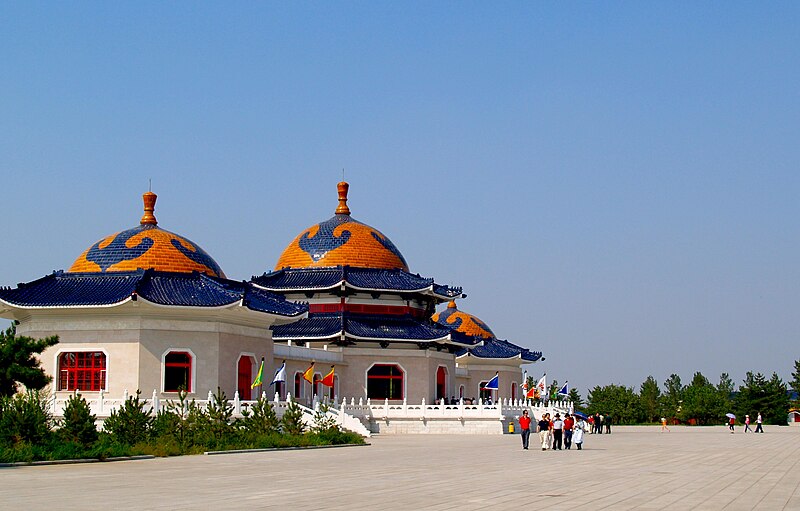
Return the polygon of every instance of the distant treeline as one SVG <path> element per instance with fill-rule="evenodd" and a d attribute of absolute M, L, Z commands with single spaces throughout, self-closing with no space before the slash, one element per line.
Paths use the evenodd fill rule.
<path fill-rule="evenodd" d="M 576 389 L 572 389 L 569 396 L 578 410 L 590 413 L 610 414 L 615 424 L 638 424 L 659 422 L 662 417 L 683 423 L 701 425 L 725 424 L 727 412 L 735 414 L 739 423 L 743 422 L 746 415 L 750 415 L 752 423 L 760 412 L 765 424 L 786 425 L 789 408 L 800 408 L 797 396 L 800 391 L 800 360 L 795 360 L 791 381 L 785 382 L 775 373 L 768 379 L 761 373 L 747 372 L 746 377 L 738 389 L 727 373 L 721 375 L 716 386 L 700 372 L 694 374 L 691 383 L 684 385 L 677 374 L 673 374 L 664 382 L 663 391 L 654 377 L 650 376 L 642 383 L 638 391 L 633 387 L 618 385 L 595 386 L 589 392 L 587 401 L 583 400 Z"/>

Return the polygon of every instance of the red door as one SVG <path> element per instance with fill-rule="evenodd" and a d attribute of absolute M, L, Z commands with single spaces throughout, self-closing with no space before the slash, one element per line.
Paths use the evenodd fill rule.
<path fill-rule="evenodd" d="M 253 361 L 252 357 L 242 356 L 239 361 L 238 366 L 238 391 L 240 400 L 251 400 L 251 386 L 253 379 L 252 371 L 253 369 Z"/>
<path fill-rule="evenodd" d="M 441 366 L 437 369 L 436 382 L 436 394 L 436 402 L 444 398 L 447 398 L 446 393 L 446 377 L 447 373 L 445 367 Z"/>

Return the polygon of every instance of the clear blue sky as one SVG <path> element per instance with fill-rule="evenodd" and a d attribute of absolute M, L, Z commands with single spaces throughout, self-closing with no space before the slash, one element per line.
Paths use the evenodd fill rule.
<path fill-rule="evenodd" d="M 800 229 L 798 207 L 800 192 L 800 4 L 794 2 L 546 3 L 411 2 L 281 3 L 57 3 L 7 2 L 0 6 L 0 174 L 2 178 L 4 239 L 0 257 L 0 285 L 14 285 L 69 266 L 83 249 L 107 234 L 137 225 L 149 177 L 159 198 L 156 214 L 161 226 L 194 240 L 213 256 L 231 278 L 244 279 L 272 268 L 284 247 L 303 228 L 332 216 L 342 167 L 350 184 L 353 216 L 384 231 L 404 254 L 413 271 L 466 289 L 461 308 L 484 319 L 500 337 L 544 352 L 547 360 L 531 369 L 577 386 L 583 395 L 595 384 L 620 383 L 637 387 L 651 373 L 661 382 L 674 371 L 688 381 L 697 369 L 714 381 L 725 370 L 739 383 L 749 369 L 789 377 L 793 360 L 800 358 Z"/>

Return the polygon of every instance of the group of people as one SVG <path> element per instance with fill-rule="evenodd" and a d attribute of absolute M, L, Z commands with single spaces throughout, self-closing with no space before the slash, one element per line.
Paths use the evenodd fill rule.
<path fill-rule="evenodd" d="M 758 413 L 756 421 L 756 428 L 754 432 L 750 427 L 750 416 L 748 415 L 745 416 L 744 425 L 744 433 L 748 432 L 763 433 L 762 422 L 762 417 L 761 413 Z M 733 417 L 729 417 L 729 428 L 731 433 L 734 433 L 735 417 L 731 416 Z"/>
<path fill-rule="evenodd" d="M 605 415 L 596 412 L 593 416 L 589 416 L 588 421 L 590 428 L 590 434 L 603 434 L 604 430 L 606 434 L 611 434 L 611 429 L 612 419 L 610 414 L 605 414 Z"/>
<path fill-rule="evenodd" d="M 563 421 L 558 412 L 551 418 L 550 413 L 544 413 L 536 425 L 537 430 L 543 451 L 550 449 L 557 450 L 565 449 L 570 450 L 573 443 L 578 451 L 582 449 L 584 433 L 589 427 L 582 417 L 565 414 Z M 523 448 L 528 451 L 531 428 L 533 421 L 529 414 L 528 410 L 524 410 L 519 419 Z"/>

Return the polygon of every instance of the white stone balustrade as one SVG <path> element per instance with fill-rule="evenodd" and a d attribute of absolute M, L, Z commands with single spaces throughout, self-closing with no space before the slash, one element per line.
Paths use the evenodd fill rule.
<path fill-rule="evenodd" d="M 507 431 L 509 422 L 515 422 L 526 408 L 536 421 L 545 413 L 562 414 L 572 411 L 572 403 L 565 401 L 552 401 L 548 403 L 530 403 L 523 400 L 500 399 L 498 403 L 488 404 L 480 400 L 474 404 L 466 404 L 463 399 L 455 404 L 445 404 L 444 400 L 427 404 L 423 398 L 421 404 L 409 404 L 405 399 L 401 402 L 391 402 L 387 399 L 374 403 L 359 397 L 358 403 L 352 396 L 349 401 L 345 397 L 340 401 L 323 399 L 329 407 L 327 413 L 343 428 L 367 436 L 371 433 L 449 433 L 472 434 L 501 434 Z M 122 407 L 129 394 L 126 389 L 121 399 L 109 399 L 104 391 L 82 395 L 100 424 L 114 411 Z M 54 393 L 48 402 L 51 414 L 57 418 L 61 418 L 70 394 Z M 145 399 L 145 408 L 157 413 L 165 408 L 167 402 L 177 402 L 177 399 L 164 399 L 154 390 L 150 399 Z M 319 411 L 321 404 L 317 396 L 313 396 L 311 408 L 296 403 L 303 413 L 303 419 L 307 426 L 313 426 L 315 411 Z M 254 404 L 254 400 L 241 400 L 237 391 L 230 402 L 233 407 L 233 418 L 243 418 L 243 412 Z M 276 392 L 271 402 L 278 417 L 282 417 L 293 398 L 289 393 L 283 401 Z M 214 397 L 210 391 L 206 400 L 193 400 L 198 407 L 205 409 Z M 267 399 L 266 392 L 262 392 L 262 398 Z"/>

